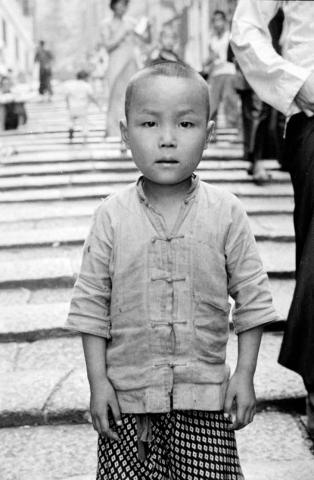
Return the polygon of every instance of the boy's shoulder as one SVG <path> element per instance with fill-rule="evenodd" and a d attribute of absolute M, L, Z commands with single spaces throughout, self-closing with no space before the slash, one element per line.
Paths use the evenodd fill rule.
<path fill-rule="evenodd" d="M 240 200 L 231 192 L 220 187 L 218 187 L 203 181 L 200 181 L 201 190 L 206 197 L 208 202 L 211 204 L 220 204 L 220 207 L 224 209 L 229 209 L 238 208 L 243 209 L 243 206 Z"/>
<path fill-rule="evenodd" d="M 136 182 L 128 185 L 102 199 L 101 203 L 98 207 L 96 211 L 100 214 L 118 214 L 126 209 L 131 211 L 137 198 Z"/>

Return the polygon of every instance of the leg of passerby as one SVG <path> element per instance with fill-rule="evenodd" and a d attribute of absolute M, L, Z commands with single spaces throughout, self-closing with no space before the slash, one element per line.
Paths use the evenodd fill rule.
<path fill-rule="evenodd" d="M 217 121 L 219 107 L 222 100 L 224 85 L 224 75 L 218 75 L 211 78 L 210 83 L 210 120 L 214 121 L 216 125 L 215 131 L 211 139 L 211 143 L 215 143 L 216 141 Z"/>
<path fill-rule="evenodd" d="M 236 128 L 239 122 L 239 107 L 238 96 L 235 90 L 234 85 L 234 75 L 225 75 L 224 87 L 222 93 L 222 98 L 227 127 Z"/>
<path fill-rule="evenodd" d="M 83 135 L 83 142 L 85 145 L 88 141 L 89 130 L 88 127 L 88 118 L 87 114 L 83 115 L 79 118 L 81 126 Z"/>
<path fill-rule="evenodd" d="M 296 286 L 286 325 L 283 341 L 279 358 L 279 362 L 286 367 L 293 370 L 301 375 L 308 393 L 307 404 L 308 426 L 309 432 L 314 438 L 314 364 L 313 360 L 314 344 L 314 254 L 313 244 L 314 240 L 314 165 L 313 161 L 314 151 L 314 117 L 308 118 L 305 114 L 301 113 L 292 117 L 288 123 L 284 151 L 284 160 L 285 166 L 290 173 L 294 191 L 295 205 L 294 218 L 296 249 Z"/>
<path fill-rule="evenodd" d="M 250 116 L 251 108 L 251 89 L 247 89 L 243 90 L 237 90 L 240 97 L 241 109 L 242 122 L 243 140 L 243 152 L 244 150 L 243 158 L 245 161 L 249 161 L 249 153 L 251 133 L 251 126 L 252 124 Z M 247 170 L 249 174 L 252 174 L 252 168 L 250 164 Z"/>
<path fill-rule="evenodd" d="M 250 162 L 249 173 L 253 175 L 253 181 L 259 185 L 263 185 L 271 180 L 271 176 L 265 169 L 261 160 L 263 155 L 263 144 L 265 140 L 266 133 L 266 121 L 269 111 L 269 107 L 263 102 L 259 98 L 252 90 L 249 105 L 246 109 L 246 113 L 249 117 L 250 127 L 249 152 L 248 159 Z"/>
<path fill-rule="evenodd" d="M 42 99 L 45 92 L 45 73 L 43 69 L 41 67 L 39 74 L 39 93 Z"/>
<path fill-rule="evenodd" d="M 74 137 L 75 127 L 77 119 L 77 117 L 73 115 L 70 115 L 70 119 L 69 126 L 68 134 L 70 143 L 72 142 Z"/>
<path fill-rule="evenodd" d="M 52 82 L 51 84 L 52 78 L 52 74 L 50 69 L 47 69 L 46 72 L 46 89 L 48 97 L 48 101 L 51 102 L 52 100 L 53 93 L 52 86 Z"/>

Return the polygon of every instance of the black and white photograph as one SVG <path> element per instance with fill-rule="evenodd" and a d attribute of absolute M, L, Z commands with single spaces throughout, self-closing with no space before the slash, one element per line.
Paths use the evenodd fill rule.
<path fill-rule="evenodd" d="M 0 480 L 314 480 L 314 0 L 0 0 Z"/>

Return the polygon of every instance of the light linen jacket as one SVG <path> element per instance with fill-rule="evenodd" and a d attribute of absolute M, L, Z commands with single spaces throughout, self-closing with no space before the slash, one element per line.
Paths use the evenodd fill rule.
<path fill-rule="evenodd" d="M 81 270 L 75 286 L 67 323 L 68 328 L 107 338 L 107 374 L 116 391 L 122 413 L 145 413 L 164 412 L 172 409 L 221 410 L 223 406 L 225 393 L 230 371 L 226 363 L 226 348 L 229 332 L 229 293 L 235 300 L 233 319 L 236 333 L 276 320 L 268 283 L 245 212 L 239 201 L 231 194 L 200 181 L 194 176 L 192 186 L 185 199 L 173 230 L 168 233 L 163 217 L 149 203 L 142 189 L 142 179 L 105 200 L 96 212 L 91 230 L 85 244 Z"/>
<path fill-rule="evenodd" d="M 239 0 L 233 19 L 231 44 L 237 60 L 246 78 L 253 89 L 261 99 L 283 113 L 288 117 L 301 111 L 294 101 L 294 99 L 301 87 L 314 69 L 314 2 L 298 0 L 288 1 L 264 0 Z M 271 20 L 275 15 L 280 6 L 283 10 L 284 14 L 283 32 L 281 37 L 282 55 L 278 54 L 273 47 L 268 25 Z M 306 111 L 306 115 L 312 115 L 310 111 Z"/>

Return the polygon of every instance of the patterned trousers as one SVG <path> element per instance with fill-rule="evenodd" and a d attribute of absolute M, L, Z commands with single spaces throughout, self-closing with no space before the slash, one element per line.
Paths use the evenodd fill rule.
<path fill-rule="evenodd" d="M 204 479 L 225 480 L 244 480 L 239 461 L 234 432 L 228 429 L 229 420 L 224 418 L 223 412 L 207 412 L 191 410 L 192 411 L 174 411 L 163 414 L 152 414 L 152 441 L 149 445 L 145 461 L 140 461 L 138 457 L 137 432 L 136 415 L 122 414 L 122 427 L 115 427 L 113 420 L 110 421 L 111 427 L 117 430 L 120 438 L 120 442 L 109 440 L 99 435 L 97 480 L 200 480 Z"/>

